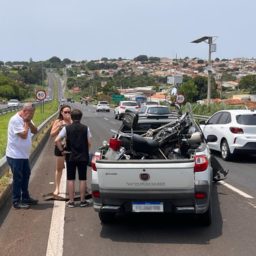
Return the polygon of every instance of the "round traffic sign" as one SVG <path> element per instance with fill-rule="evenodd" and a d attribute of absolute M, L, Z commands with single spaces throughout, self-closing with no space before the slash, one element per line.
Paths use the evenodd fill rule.
<path fill-rule="evenodd" d="M 180 104 L 182 104 L 183 103 L 185 99 L 184 95 L 180 94 L 176 96 L 176 102 Z"/>
<path fill-rule="evenodd" d="M 46 97 L 46 92 L 43 90 L 38 90 L 36 93 L 36 98 L 39 100 L 44 100 Z"/>

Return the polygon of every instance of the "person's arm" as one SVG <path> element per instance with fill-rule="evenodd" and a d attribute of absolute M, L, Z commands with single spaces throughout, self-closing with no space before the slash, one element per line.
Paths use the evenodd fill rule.
<path fill-rule="evenodd" d="M 30 127 L 31 133 L 36 134 L 38 131 L 37 127 L 36 127 L 32 121 L 29 121 L 28 124 L 29 129 Z"/>
<path fill-rule="evenodd" d="M 88 126 L 87 136 L 88 144 L 88 149 L 90 149 L 92 145 L 92 135 Z"/>
<path fill-rule="evenodd" d="M 50 134 L 53 138 L 54 137 L 57 136 L 60 131 L 62 128 L 62 124 L 61 120 L 57 119 L 56 119 L 53 124 L 52 127 Z"/>
<path fill-rule="evenodd" d="M 27 138 L 29 130 L 30 128 L 31 133 L 36 134 L 38 131 L 37 127 L 35 126 L 31 120 L 29 121 L 25 121 L 23 125 L 23 131 L 17 132 L 17 134 L 20 138 L 25 139 Z M 17 130 L 21 128 L 19 124 L 18 123 L 18 127 L 16 127 Z"/>
<path fill-rule="evenodd" d="M 55 139 L 55 144 L 61 152 L 64 152 L 64 149 L 62 143 L 63 138 L 66 136 L 66 129 L 64 126 L 61 131 L 59 133 Z"/>

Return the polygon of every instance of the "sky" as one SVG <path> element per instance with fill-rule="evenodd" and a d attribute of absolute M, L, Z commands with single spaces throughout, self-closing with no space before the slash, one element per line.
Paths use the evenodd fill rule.
<path fill-rule="evenodd" d="M 196 44 L 190 42 L 204 36 L 212 36 L 217 48 L 216 52 L 212 53 L 212 59 L 219 58 L 256 58 L 256 35 L 255 31 L 256 21 L 256 0 L 250 0 L 110 0 L 0 0 L 0 29 L 1 33 L 0 46 L 0 61 L 29 61 L 32 57 L 33 61 L 47 60 L 56 55 L 61 59 L 67 58 L 78 61 L 83 60 L 95 60 L 103 58 L 120 58 L 132 59 L 140 55 L 151 57 L 184 58 L 186 57 L 208 59 L 208 44 L 203 42 Z"/>

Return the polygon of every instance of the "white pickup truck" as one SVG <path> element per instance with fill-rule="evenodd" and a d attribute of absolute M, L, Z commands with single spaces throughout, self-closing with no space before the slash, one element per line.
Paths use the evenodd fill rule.
<path fill-rule="evenodd" d="M 212 185 L 212 168 L 210 162 L 210 151 L 202 135 L 199 143 L 188 150 L 188 154 L 179 157 L 169 153 L 168 157 L 163 159 L 151 157 L 143 157 L 139 159 L 128 158 L 113 157 L 117 151 L 119 156 L 122 149 L 113 147 L 113 143 L 108 143 L 107 153 L 102 150 L 96 151 L 92 161 L 92 180 L 91 185 L 94 209 L 99 213 L 100 220 L 104 224 L 114 221 L 116 214 L 121 213 L 165 212 L 172 213 L 191 213 L 195 215 L 201 224 L 210 226 L 212 217 L 212 201 L 211 197 Z M 148 126 L 155 128 L 169 121 L 166 119 L 153 120 L 145 119 L 137 122 L 133 130 L 137 134 L 142 133 L 141 129 L 149 128 Z M 200 129 L 193 121 L 190 126 L 199 131 Z M 147 151 L 151 151 L 148 146 Z M 126 129 L 122 128 L 123 132 Z"/>

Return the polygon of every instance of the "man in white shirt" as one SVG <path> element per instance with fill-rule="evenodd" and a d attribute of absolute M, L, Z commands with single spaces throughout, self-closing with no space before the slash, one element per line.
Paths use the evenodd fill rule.
<path fill-rule="evenodd" d="M 12 171 L 13 175 L 13 182 L 12 201 L 14 209 L 28 209 L 31 205 L 35 205 L 39 201 L 30 197 L 28 189 L 29 180 L 31 171 L 29 161 L 30 150 L 32 145 L 32 134 L 37 133 L 37 128 L 32 121 L 35 111 L 35 106 L 31 103 L 25 103 L 20 111 L 10 118 L 8 126 L 8 138 L 7 142 L 6 155 L 7 161 Z"/>

